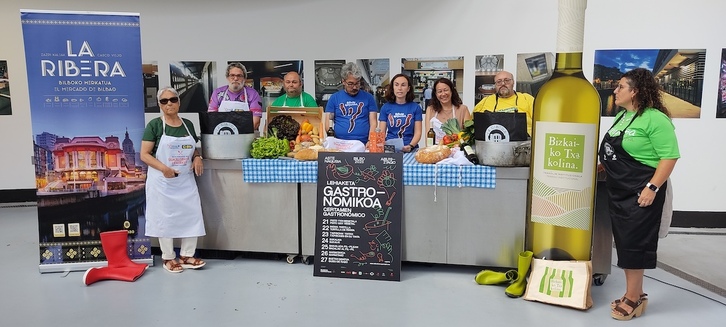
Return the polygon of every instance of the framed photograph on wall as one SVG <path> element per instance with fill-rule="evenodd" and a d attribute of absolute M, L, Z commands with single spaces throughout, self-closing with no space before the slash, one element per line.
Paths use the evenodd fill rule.
<path fill-rule="evenodd" d="M 0 115 L 11 115 L 12 113 L 10 90 L 9 76 L 7 68 L 7 61 L 3 60 L 0 60 Z"/>
<path fill-rule="evenodd" d="M 207 112 L 210 97 L 213 91 L 216 87 L 216 63 L 212 61 L 178 61 L 170 63 L 170 85 L 176 89 L 180 94 L 180 113 L 191 112 Z"/>
<path fill-rule="evenodd" d="M 504 55 L 499 55 L 480 55 L 476 56 L 475 84 L 474 95 L 474 104 L 476 104 L 486 97 L 496 92 L 496 86 L 494 81 L 495 75 L 504 69 Z"/>
<path fill-rule="evenodd" d="M 390 59 L 357 59 L 356 63 L 363 73 L 362 82 L 362 87 L 365 86 L 364 90 L 374 95 L 378 109 L 385 103 L 386 89 L 390 81 Z"/>
<path fill-rule="evenodd" d="M 257 91 L 261 98 L 263 111 L 270 105 L 280 96 L 285 94 L 283 83 L 284 76 L 289 72 L 297 72 L 304 81 L 303 66 L 303 61 L 299 60 L 241 61 L 232 60 L 227 63 L 238 62 L 244 65 L 247 70 L 247 77 L 246 86 L 252 87 Z"/>
<path fill-rule="evenodd" d="M 159 113 L 160 110 L 157 99 L 157 93 L 159 89 L 158 68 L 158 62 L 154 61 L 150 61 L 142 63 L 142 69 L 144 84 L 144 91 L 145 113 Z"/>
<path fill-rule="evenodd" d="M 464 56 L 452 56 L 450 57 L 424 57 L 402 58 L 402 69 L 401 73 L 411 77 L 415 96 L 414 101 L 419 102 L 425 113 L 426 107 L 424 96 L 424 91 L 430 87 L 432 88 L 435 81 L 440 78 L 446 78 L 452 81 L 459 95 L 463 100 L 464 81 L 463 76 Z"/>
<path fill-rule="evenodd" d="M 614 104 L 613 92 L 622 74 L 635 68 L 645 68 L 651 70 L 662 89 L 662 96 L 664 104 L 671 114 L 671 118 L 700 118 L 706 49 L 619 49 L 617 50 L 599 50 L 595 51 L 593 75 L 593 84 L 600 94 L 601 100 L 601 116 L 614 116 L 619 110 Z"/>
<path fill-rule="evenodd" d="M 526 53 L 517 55 L 517 70 L 515 78 L 516 83 L 515 86 L 516 91 L 530 94 L 536 98 L 537 93 L 541 87 L 550 77 L 554 70 L 554 54 L 547 52 L 548 53 L 541 52 L 543 53 Z"/>
<path fill-rule="evenodd" d="M 717 105 L 716 118 L 726 118 L 726 49 L 722 49 L 721 59 L 720 64 L 720 68 L 718 90 L 718 96 Z"/>

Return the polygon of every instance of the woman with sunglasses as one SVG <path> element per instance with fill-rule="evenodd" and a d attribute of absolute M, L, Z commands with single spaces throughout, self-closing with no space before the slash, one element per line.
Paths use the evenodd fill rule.
<path fill-rule="evenodd" d="M 146 237 L 158 237 L 161 250 L 164 270 L 174 273 L 182 272 L 184 268 L 197 269 L 206 264 L 201 259 L 194 257 L 198 237 L 205 235 L 200 198 L 193 173 L 200 176 L 203 171 L 203 161 L 196 148 L 197 138 L 192 122 L 179 116 L 179 94 L 174 88 L 166 87 L 159 90 L 157 97 L 163 115 L 148 122 L 143 135 L 141 147 L 141 160 L 148 165 L 146 185 Z M 173 246 L 173 238 L 181 238 L 180 260 L 177 261 Z"/>

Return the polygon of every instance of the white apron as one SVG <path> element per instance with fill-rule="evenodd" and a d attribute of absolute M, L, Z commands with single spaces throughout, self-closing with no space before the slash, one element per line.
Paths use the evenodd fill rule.
<path fill-rule="evenodd" d="M 243 87 L 244 97 L 244 102 L 238 101 L 229 100 L 225 100 L 225 98 L 229 98 L 228 93 L 228 89 L 226 90 L 218 109 L 218 112 L 244 111 L 249 111 L 250 109 L 248 102 L 248 97 L 246 87 Z"/>
<path fill-rule="evenodd" d="M 431 118 L 430 122 L 430 126 L 433 127 L 434 131 L 436 135 L 435 140 L 435 144 L 441 144 L 441 142 L 443 138 L 446 134 L 445 133 L 441 128 L 444 122 L 441 122 L 437 117 L 438 113 L 437 113 Z M 452 106 L 452 118 L 456 118 L 456 110 L 455 106 Z"/>
<path fill-rule="evenodd" d="M 178 177 L 166 178 L 161 171 L 150 167 L 148 169 L 146 185 L 146 236 L 154 237 L 177 238 L 196 237 L 205 235 L 200 199 L 192 168 L 192 158 L 195 148 L 195 142 L 184 122 L 182 124 L 189 135 L 185 137 L 174 137 L 165 135 L 165 122 L 162 117 L 162 135 L 159 142 L 156 157 L 162 163 L 179 172 Z"/>
<path fill-rule="evenodd" d="M 300 105 L 300 107 L 304 107 L 303 104 L 303 99 L 302 92 L 299 97 Z M 282 107 L 289 107 L 286 104 L 287 99 L 288 99 L 287 95 L 285 95 L 285 98 L 283 102 Z"/>

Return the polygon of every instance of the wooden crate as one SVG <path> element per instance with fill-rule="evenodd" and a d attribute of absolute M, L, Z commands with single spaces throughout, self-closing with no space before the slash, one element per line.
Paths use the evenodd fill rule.
<path fill-rule="evenodd" d="M 266 113 L 266 125 L 276 116 L 285 115 L 289 115 L 301 125 L 304 119 L 308 119 L 309 123 L 317 127 L 321 140 L 324 139 L 325 132 L 323 129 L 323 123 L 324 111 L 323 107 L 278 107 L 268 106 Z M 267 133 L 268 127 L 269 126 L 265 126 L 264 132 Z"/>

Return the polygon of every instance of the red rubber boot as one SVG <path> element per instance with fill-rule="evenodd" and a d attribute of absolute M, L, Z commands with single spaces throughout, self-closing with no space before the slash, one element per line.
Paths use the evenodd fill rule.
<path fill-rule="evenodd" d="M 128 256 L 127 248 L 128 230 L 118 230 L 116 231 L 100 232 L 101 243 L 108 262 L 108 267 L 119 267 L 140 266 L 144 269 L 148 268 L 147 264 L 134 263 Z"/>
<path fill-rule="evenodd" d="M 117 280 L 131 282 L 135 281 L 143 274 L 146 269 L 146 265 L 133 265 L 135 266 L 121 267 L 94 267 L 87 270 L 83 277 L 83 282 L 87 286 L 101 280 Z"/>

